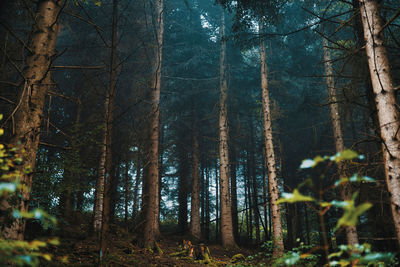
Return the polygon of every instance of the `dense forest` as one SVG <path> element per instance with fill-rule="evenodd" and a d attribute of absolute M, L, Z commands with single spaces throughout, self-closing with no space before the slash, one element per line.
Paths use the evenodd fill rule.
<path fill-rule="evenodd" d="M 1 0 L 0 8 L 0 266 L 375 266 L 399 266 L 400 238 L 400 109 L 398 92 L 400 81 L 400 0 L 51 0 Z"/>

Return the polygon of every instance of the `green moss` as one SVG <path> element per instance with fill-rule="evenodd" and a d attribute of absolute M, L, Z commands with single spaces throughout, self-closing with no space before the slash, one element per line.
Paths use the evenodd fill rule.
<path fill-rule="evenodd" d="M 242 254 L 237 254 L 233 256 L 230 262 L 233 263 L 235 263 L 240 262 L 245 260 L 245 256 Z"/>
<path fill-rule="evenodd" d="M 163 255 L 163 251 L 162 250 L 157 242 L 155 242 L 154 247 L 154 251 L 157 255 L 161 256 Z"/>

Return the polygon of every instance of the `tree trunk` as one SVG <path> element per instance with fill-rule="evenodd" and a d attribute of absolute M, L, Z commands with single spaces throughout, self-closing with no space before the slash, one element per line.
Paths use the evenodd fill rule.
<path fill-rule="evenodd" d="M 395 90 L 392 78 L 387 54 L 383 39 L 383 24 L 379 14 L 378 3 L 373 0 L 360 0 L 360 9 L 366 43 L 366 50 L 375 99 L 377 108 L 383 146 L 383 150 L 386 181 L 390 195 L 392 213 L 396 232 L 397 239 L 400 245 L 400 154 L 399 113 L 397 107 Z"/>
<path fill-rule="evenodd" d="M 110 198 L 110 212 L 109 216 L 110 218 L 110 222 L 113 223 L 115 222 L 115 216 L 117 203 L 120 198 L 119 191 L 118 193 L 118 188 L 120 184 L 121 174 L 121 161 L 119 156 L 115 161 L 113 158 L 113 163 L 112 165 L 110 179 L 111 177 Z"/>
<path fill-rule="evenodd" d="M 139 154 L 139 150 L 137 153 L 138 153 L 136 159 L 136 173 L 134 189 L 133 196 L 132 215 L 132 219 L 134 220 L 138 219 L 136 218 L 139 210 L 139 187 L 141 180 L 141 166 Z"/>
<path fill-rule="evenodd" d="M 251 232 L 252 234 L 251 225 L 251 216 L 252 218 L 251 211 L 251 202 L 249 186 L 248 177 L 249 177 L 248 172 L 248 161 L 246 158 L 246 173 L 242 176 L 244 176 L 244 190 L 245 196 L 244 194 L 245 208 L 245 213 L 246 227 L 247 241 L 250 241 L 251 239 Z"/>
<path fill-rule="evenodd" d="M 221 216 L 221 231 L 222 245 L 225 247 L 231 247 L 235 246 L 235 242 L 233 234 L 232 216 L 230 199 L 229 178 L 229 158 L 228 153 L 229 149 L 228 144 L 228 130 L 227 107 L 227 92 L 226 61 L 226 50 L 225 27 L 225 17 L 222 11 L 220 33 L 221 42 L 220 65 L 220 99 L 219 122 L 219 148 L 220 170 L 220 194 Z"/>
<path fill-rule="evenodd" d="M 246 150 L 246 174 L 244 178 L 245 180 L 245 188 L 247 192 L 248 206 L 248 215 L 246 219 L 247 219 L 247 233 L 249 242 L 252 243 L 253 239 L 253 209 L 254 205 L 251 190 L 252 192 L 251 185 L 252 185 L 251 180 L 251 175 L 250 156 L 250 152 Z"/>
<path fill-rule="evenodd" d="M 36 155 L 38 148 L 40 135 L 41 119 L 43 115 L 45 97 L 51 82 L 50 75 L 50 67 L 55 54 L 55 49 L 58 26 L 57 22 L 63 1 L 40 0 L 38 3 L 35 17 L 36 19 L 32 29 L 32 35 L 30 43 L 30 52 L 25 63 L 25 68 L 23 72 L 24 78 L 24 84 L 20 90 L 19 97 L 19 103 L 13 115 L 14 130 L 13 135 L 10 141 L 13 147 L 24 149 L 25 154 L 23 163 L 16 168 L 21 174 L 20 182 L 29 189 L 32 185 L 33 173 L 35 166 Z M 24 239 L 25 223 L 22 219 L 12 221 L 11 225 L 3 225 L 1 233 L 4 238 L 11 239 Z M 27 189 L 20 192 L 22 197 L 16 204 L 12 204 L 5 200 L 2 201 L 1 209 L 8 209 L 12 207 L 18 209 L 23 212 L 28 210 L 28 202 L 30 198 L 30 193 Z M 24 171 L 28 169 L 32 172 L 28 174 Z"/>
<path fill-rule="evenodd" d="M 117 12 L 118 0 L 113 0 L 112 37 L 110 64 L 110 83 L 106 94 L 105 103 L 105 110 L 103 140 L 100 159 L 99 163 L 97 184 L 96 193 L 96 208 L 94 211 L 94 223 L 93 227 L 95 232 L 99 233 L 102 228 L 103 222 L 104 205 L 105 185 L 107 179 L 110 179 L 110 175 L 112 160 L 111 146 L 112 138 L 112 129 L 115 93 L 116 89 L 116 74 L 117 40 Z"/>
<path fill-rule="evenodd" d="M 118 0 L 113 0 L 112 17 L 112 29 L 110 65 L 110 80 L 109 89 L 106 95 L 105 106 L 105 118 L 104 141 L 102 152 L 104 153 L 101 157 L 101 164 L 105 164 L 99 166 L 99 173 L 101 169 L 101 172 L 98 179 L 98 184 L 104 186 L 104 188 L 97 187 L 96 193 L 102 192 L 102 195 L 97 196 L 102 202 L 98 201 L 97 205 L 97 209 L 102 208 L 102 213 L 98 209 L 95 214 L 95 226 L 101 228 L 93 230 L 100 231 L 100 262 L 102 262 L 102 256 L 108 255 L 108 239 L 111 209 L 111 197 L 112 183 L 115 177 L 115 172 L 112 172 L 112 138 L 114 106 L 114 101 L 116 92 L 117 70 L 117 44 L 118 40 L 117 31 L 117 22 Z M 115 164 L 119 165 L 119 161 Z"/>
<path fill-rule="evenodd" d="M 237 168 L 236 147 L 232 144 L 231 155 L 232 155 L 231 160 L 231 165 L 230 163 L 231 169 L 230 175 L 231 179 L 230 183 L 231 185 L 231 201 L 232 209 L 231 207 L 232 213 L 232 220 L 233 230 L 236 243 L 238 240 L 238 217 L 237 202 L 238 204 L 237 197 Z"/>
<path fill-rule="evenodd" d="M 201 212 L 200 217 L 201 231 L 203 237 L 205 235 L 203 235 L 205 228 L 205 202 L 204 204 L 205 198 L 205 184 L 204 165 L 204 160 L 201 160 L 200 167 L 201 172 L 200 173 L 200 206 Z M 200 151 L 199 154 L 201 154 Z"/>
<path fill-rule="evenodd" d="M 262 163 L 262 168 L 263 188 L 263 199 L 264 205 L 263 203 L 264 219 L 264 226 L 265 224 L 264 233 L 264 241 L 268 240 L 269 238 L 268 225 L 268 217 L 267 208 L 269 204 L 269 201 L 267 197 L 267 189 L 266 170 L 266 161 L 265 150 L 266 149 L 262 148 L 262 154 L 263 158 Z"/>
<path fill-rule="evenodd" d="M 130 188 L 131 188 L 130 178 L 129 173 L 129 161 L 128 158 L 125 162 L 125 166 L 124 183 L 124 220 L 126 228 L 128 224 L 129 213 L 128 206 L 130 198 L 131 192 Z"/>
<path fill-rule="evenodd" d="M 152 71 L 151 92 L 151 100 L 150 123 L 148 139 L 148 147 L 147 151 L 148 155 L 148 159 L 145 168 L 143 180 L 143 211 L 142 209 L 144 223 L 143 226 L 143 247 L 152 247 L 159 233 L 159 224 L 158 220 L 159 208 L 159 137 L 160 94 L 161 84 L 162 55 L 164 26 L 163 15 L 164 8 L 163 5 L 163 0 L 155 0 L 154 5 L 155 10 L 154 21 L 156 47 L 154 53 L 154 58 Z"/>
<path fill-rule="evenodd" d="M 336 151 L 337 152 L 343 151 L 345 148 L 341 126 L 338 101 L 336 96 L 336 92 L 334 80 L 333 75 L 333 71 L 330 52 L 328 46 L 328 42 L 326 38 L 323 38 L 323 42 L 324 60 L 326 79 L 328 90 L 328 95 L 330 106 L 332 126 L 333 132 Z M 347 241 L 348 245 L 353 245 L 358 244 L 358 236 L 356 226 L 350 226 L 345 228 Z M 352 191 L 350 183 L 346 183 L 340 187 L 341 195 L 342 200 L 351 200 L 352 196 Z M 339 173 L 340 177 L 348 177 L 348 174 L 346 172 L 346 164 L 343 162 L 339 162 L 338 165 Z"/>
<path fill-rule="evenodd" d="M 200 213 L 199 190 L 199 147 L 197 134 L 197 130 L 194 129 L 193 137 L 192 160 L 192 181 L 191 204 L 191 214 L 190 233 L 194 238 L 201 239 L 200 217 Z"/>
<path fill-rule="evenodd" d="M 254 221 L 256 233 L 256 245 L 260 244 L 260 222 L 259 213 L 260 215 L 258 204 L 258 188 L 256 176 L 256 169 L 255 150 L 254 131 L 253 118 L 250 118 L 250 174 L 253 192 L 253 207 Z"/>
<path fill-rule="evenodd" d="M 220 220 L 220 216 L 219 212 L 220 208 L 219 199 L 219 181 L 218 168 L 218 164 L 216 161 L 215 168 L 215 175 L 216 193 L 216 207 L 215 205 L 216 213 L 216 218 L 215 223 L 216 227 L 215 230 L 216 240 L 218 243 L 219 238 Z"/>
<path fill-rule="evenodd" d="M 181 142 L 177 144 L 179 167 L 178 198 L 178 203 L 179 207 L 178 212 L 178 227 L 180 232 L 187 232 L 188 206 L 188 176 L 189 170 L 187 154 L 186 150 Z"/>
<path fill-rule="evenodd" d="M 262 101 L 264 121 L 265 140 L 267 164 L 268 168 L 268 173 L 269 191 L 271 203 L 271 207 L 273 235 L 273 240 L 275 245 L 273 254 L 276 256 L 281 255 L 284 251 L 283 237 L 282 232 L 281 213 L 279 204 L 276 203 L 279 198 L 278 178 L 277 177 L 275 155 L 272 136 L 272 123 L 271 118 L 268 85 L 268 76 L 266 60 L 266 53 L 265 42 L 263 38 L 261 38 L 260 48 L 261 64 L 261 77 L 262 97 Z"/>
<path fill-rule="evenodd" d="M 159 175 L 158 173 L 159 180 L 158 199 L 158 204 L 159 208 L 161 206 L 162 196 L 162 180 L 164 169 L 163 163 L 164 155 L 164 134 L 165 136 L 164 126 L 162 125 L 161 116 L 160 116 L 159 120 L 160 120 L 159 124 L 161 129 L 160 128 L 160 133 L 159 152 Z M 158 216 L 158 221 L 160 221 L 160 217 L 161 213 L 159 211 Z"/>
<path fill-rule="evenodd" d="M 210 180 L 210 176 L 208 168 L 206 167 L 205 173 L 206 177 L 205 186 L 205 211 L 206 209 L 205 216 L 205 229 L 204 234 L 206 242 L 207 241 L 209 241 L 210 225 L 210 196 L 209 192 Z"/>

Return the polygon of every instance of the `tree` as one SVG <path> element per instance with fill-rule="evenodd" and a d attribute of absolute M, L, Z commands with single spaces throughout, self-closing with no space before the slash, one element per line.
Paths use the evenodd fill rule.
<path fill-rule="evenodd" d="M 146 247 L 153 247 L 156 238 L 159 234 L 159 223 L 158 219 L 159 209 L 159 145 L 159 125 L 160 103 L 161 75 L 163 42 L 164 22 L 163 18 L 164 14 L 163 0 L 154 0 L 154 11 L 153 20 L 155 47 L 153 52 L 152 72 L 150 92 L 150 100 L 151 104 L 149 117 L 149 122 L 147 146 L 147 161 L 144 169 L 143 182 L 143 205 L 142 209 L 143 223 L 143 245 Z"/>
<path fill-rule="evenodd" d="M 264 125 L 265 143 L 268 172 L 268 176 L 269 192 L 271 204 L 272 223 L 273 231 L 272 230 L 274 245 L 275 243 L 274 251 L 274 255 L 281 255 L 284 250 L 282 227 L 280 206 L 277 202 L 279 195 L 278 179 L 277 174 L 275 156 L 272 133 L 272 125 L 270 103 L 268 85 L 268 73 L 266 59 L 266 51 L 264 38 L 261 38 L 260 45 L 261 71 L 262 104 L 263 111 Z M 262 24 L 260 24 L 260 30 L 262 33 Z"/>
<path fill-rule="evenodd" d="M 235 246 L 235 242 L 233 234 L 232 215 L 230 202 L 229 175 L 229 159 L 228 152 L 229 154 L 228 141 L 228 128 L 227 103 L 226 103 L 228 87 L 227 88 L 226 57 L 226 47 L 225 24 L 225 18 L 224 11 L 222 11 L 221 19 L 220 34 L 221 49 L 220 54 L 220 91 L 219 124 L 219 148 L 220 170 L 220 195 L 221 217 L 221 234 L 223 247 L 231 247 Z"/>
<path fill-rule="evenodd" d="M 324 62 L 325 67 L 326 81 L 328 89 L 328 95 L 331 114 L 331 118 L 336 152 L 340 152 L 346 149 L 345 148 L 339 112 L 339 106 L 336 94 L 335 81 L 334 83 L 333 71 L 330 52 L 328 46 L 328 40 L 325 38 L 323 38 L 323 42 Z M 353 245 L 358 244 L 358 238 L 356 226 L 349 226 L 345 228 L 348 244 Z M 352 196 L 352 192 L 350 183 L 346 183 L 340 188 L 342 200 L 351 200 Z M 348 177 L 348 174 L 346 170 L 347 166 L 343 161 L 338 164 L 339 173 L 340 177 Z"/>
<path fill-rule="evenodd" d="M 29 47 L 29 55 L 26 60 L 25 68 L 22 73 L 24 81 L 20 90 L 18 104 L 12 114 L 15 131 L 11 139 L 11 143 L 15 148 L 20 147 L 25 150 L 26 155 L 23 163 L 16 168 L 22 173 L 21 182 L 29 189 L 32 184 L 33 174 L 32 172 L 35 168 L 36 155 L 39 144 L 41 125 L 44 107 L 45 97 L 51 85 L 50 69 L 55 52 L 55 47 L 58 29 L 58 22 L 59 14 L 64 1 L 60 0 L 42 0 L 37 3 L 36 19 L 32 29 L 32 35 Z M 22 220 L 14 220 L 11 225 L 5 226 L 2 232 L 3 236 L 10 239 L 23 239 L 24 236 L 25 224 Z M 22 211 L 27 211 L 28 207 L 27 203 L 30 198 L 30 192 L 24 189 L 21 193 L 23 199 L 14 207 Z M 8 208 L 12 204 L 4 202 L 3 207 Z M 25 171 L 29 168 L 30 172 Z"/>
<path fill-rule="evenodd" d="M 99 232 L 103 227 L 105 232 L 109 225 L 103 226 L 103 221 L 107 220 L 105 224 L 108 224 L 108 220 L 110 208 L 110 199 L 109 194 L 111 178 L 111 174 L 112 154 L 111 149 L 114 112 L 114 101 L 116 92 L 117 66 L 117 18 L 118 0 L 113 0 L 112 23 L 111 53 L 110 60 L 110 75 L 109 86 L 106 94 L 104 107 L 105 107 L 103 138 L 101 149 L 101 153 L 98 170 L 98 176 L 96 190 L 96 202 L 94 212 L 94 231 Z"/>
<path fill-rule="evenodd" d="M 191 205 L 191 214 L 190 233 L 194 238 L 201 239 L 200 214 L 200 207 L 199 196 L 200 192 L 199 185 L 199 146 L 196 126 L 194 126 L 193 135 L 192 158 L 192 182 Z"/>
<path fill-rule="evenodd" d="M 371 79 L 374 93 L 381 133 L 383 155 L 384 161 L 386 183 L 390 194 L 391 207 L 397 239 L 400 245 L 400 135 L 399 128 L 400 130 L 399 112 L 397 106 L 395 88 L 393 84 L 393 80 L 391 75 L 389 61 L 386 49 L 384 45 L 383 30 L 383 23 L 379 12 L 378 1 L 372 0 L 360 0 L 360 11 L 362 20 L 365 42 L 366 40 L 366 50 Z"/>

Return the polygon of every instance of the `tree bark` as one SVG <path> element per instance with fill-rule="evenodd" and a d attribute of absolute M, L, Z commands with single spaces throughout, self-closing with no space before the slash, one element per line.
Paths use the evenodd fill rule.
<path fill-rule="evenodd" d="M 345 147 L 343 138 L 343 134 L 341 126 L 341 122 L 339 112 L 339 107 L 333 75 L 333 69 L 332 65 L 330 52 L 328 46 L 328 40 L 325 38 L 323 38 L 323 42 L 324 60 L 326 79 L 328 90 L 328 95 L 330 106 L 332 126 L 336 152 L 339 152 L 345 150 Z M 345 228 L 347 241 L 349 245 L 353 245 L 358 244 L 358 236 L 356 226 L 349 226 Z M 351 200 L 352 196 L 352 191 L 350 183 L 346 183 L 340 187 L 341 198 L 344 200 Z M 343 162 L 338 162 L 338 168 L 340 177 L 348 177 L 348 173 L 346 171 L 346 164 Z"/>
<path fill-rule="evenodd" d="M 197 134 L 197 130 L 195 128 L 193 135 L 192 161 L 192 181 L 191 204 L 191 214 L 190 233 L 194 238 L 201 239 L 200 216 L 200 212 L 199 191 L 199 147 Z"/>
<path fill-rule="evenodd" d="M 209 241 L 210 225 L 210 196 L 209 192 L 210 180 L 210 174 L 208 169 L 206 166 L 205 174 L 206 178 L 205 185 L 205 211 L 206 209 L 205 216 L 205 225 L 204 230 L 205 228 L 204 234 L 206 242 L 207 241 Z"/>
<path fill-rule="evenodd" d="M 135 165 L 136 163 L 136 173 L 134 189 L 133 194 L 132 216 L 132 219 L 135 220 L 137 219 L 137 215 L 139 210 L 139 188 L 141 177 L 141 165 L 139 156 L 139 152 L 138 150 Z"/>
<path fill-rule="evenodd" d="M 251 244 L 253 240 L 253 210 L 254 204 L 253 202 L 251 184 L 252 186 L 251 177 L 250 153 L 247 149 L 246 154 L 246 174 L 244 178 L 245 180 L 245 189 L 247 193 L 248 207 L 248 216 L 246 217 L 247 229 L 248 240 Z"/>
<path fill-rule="evenodd" d="M 117 50 L 117 14 L 118 0 L 113 0 L 112 30 L 112 34 L 110 64 L 110 81 L 105 100 L 105 108 L 104 125 L 103 140 L 100 159 L 99 163 L 97 184 L 96 193 L 96 208 L 94 211 L 94 219 L 93 226 L 95 233 L 99 233 L 102 229 L 104 217 L 103 215 L 104 211 L 104 197 L 107 192 L 105 192 L 105 185 L 110 178 L 111 173 L 112 155 L 111 149 L 112 137 L 112 128 L 114 107 L 114 103 L 116 88 L 116 81 L 117 77 L 116 70 L 117 62 L 116 64 Z M 111 203 L 107 203 L 108 206 Z"/>
<path fill-rule="evenodd" d="M 400 155 L 399 112 L 397 108 L 395 89 L 393 83 L 386 48 L 384 47 L 383 24 L 379 14 L 378 2 L 374 0 L 360 0 L 360 11 L 362 19 L 368 62 L 378 115 L 381 133 L 381 137 L 383 144 L 382 148 L 384 157 L 385 175 L 387 186 L 390 194 L 391 208 L 398 242 L 400 245 Z"/>
<path fill-rule="evenodd" d="M 259 213 L 260 215 L 258 204 L 258 188 L 256 176 L 256 169 L 255 150 L 254 131 L 253 118 L 250 118 L 250 174 L 253 192 L 253 209 L 254 221 L 256 233 L 256 245 L 260 244 L 260 220 Z"/>
<path fill-rule="evenodd" d="M 228 144 L 228 127 L 227 104 L 227 94 L 228 88 L 227 88 L 226 65 L 226 50 L 225 27 L 225 16 L 222 11 L 220 33 L 221 42 L 220 65 L 220 97 L 219 120 L 219 147 L 220 169 L 220 195 L 221 217 L 221 231 L 222 245 L 225 247 L 231 247 L 236 246 L 233 234 L 232 216 L 230 199 L 229 178 L 229 158 L 228 153 L 229 149 Z"/>
<path fill-rule="evenodd" d="M 178 172 L 179 176 L 178 189 L 178 206 L 179 204 L 178 213 L 178 227 L 180 232 L 186 232 L 188 227 L 187 228 L 188 212 L 188 176 L 189 170 L 187 153 L 185 148 L 181 141 L 177 145 L 178 159 L 179 167 Z"/>
<path fill-rule="evenodd" d="M 230 173 L 231 181 L 230 180 L 231 188 L 231 203 L 232 209 L 231 207 L 232 213 L 232 221 L 233 229 L 235 240 L 237 243 L 239 237 L 238 232 L 238 217 L 237 202 L 238 204 L 237 197 L 237 168 L 236 147 L 232 144 L 231 155 L 232 155 L 231 160 L 231 165 L 230 163 L 231 169 Z"/>
<path fill-rule="evenodd" d="M 148 147 L 147 151 L 148 155 L 147 163 L 145 167 L 143 182 L 143 208 L 142 210 L 144 223 L 143 226 L 143 247 L 152 247 L 159 233 L 159 224 L 158 220 L 159 208 L 159 162 L 159 127 L 160 105 L 161 73 L 164 24 L 163 15 L 164 9 L 163 4 L 163 0 L 154 0 L 154 21 L 155 43 L 156 47 L 154 53 L 152 72 L 151 91 L 151 103 L 150 124 L 148 138 Z"/>
<path fill-rule="evenodd" d="M 264 241 L 268 240 L 269 238 L 269 234 L 268 225 L 269 225 L 268 221 L 268 216 L 267 209 L 269 205 L 269 201 L 267 197 L 267 185 L 266 168 L 266 164 L 265 145 L 263 149 L 262 147 L 262 158 L 263 156 L 262 164 L 262 168 L 263 188 L 263 199 L 264 205 L 263 203 L 264 219 L 264 226 L 265 224 L 264 233 Z"/>
<path fill-rule="evenodd" d="M 114 101 L 116 92 L 117 70 L 117 46 L 118 38 L 117 34 L 118 4 L 118 0 L 113 0 L 112 17 L 112 30 L 111 45 L 110 68 L 110 82 L 108 91 L 106 95 L 105 106 L 105 125 L 103 141 L 104 141 L 102 152 L 104 153 L 101 157 L 101 164 L 105 164 L 99 166 L 99 170 L 100 174 L 97 183 L 105 187 L 99 188 L 95 192 L 102 192 L 102 195 L 98 195 L 97 209 L 101 208 L 101 214 L 98 209 L 96 214 L 95 212 L 95 226 L 100 228 L 98 229 L 94 228 L 95 232 L 100 230 L 100 262 L 102 262 L 102 256 L 106 256 L 108 253 L 108 242 L 109 228 L 111 216 L 111 192 L 114 180 L 115 180 L 115 174 L 112 170 L 113 159 L 112 158 L 112 136 L 114 113 Z M 118 168 L 120 163 L 119 160 L 113 165 L 117 164 Z"/>
<path fill-rule="evenodd" d="M 131 185 L 129 173 L 129 161 L 130 160 L 126 159 L 125 164 L 124 184 L 124 218 L 125 226 L 127 227 L 128 224 L 129 214 L 128 206 L 130 198 L 131 192 Z"/>
<path fill-rule="evenodd" d="M 215 231 L 216 241 L 218 242 L 219 238 L 219 234 L 221 232 L 219 231 L 220 227 L 220 215 L 219 211 L 220 211 L 219 192 L 219 187 L 220 189 L 219 183 L 218 164 L 216 161 L 215 166 L 215 172 L 216 196 L 216 206 L 215 204 L 216 215 L 215 226 L 216 224 Z"/>
<path fill-rule="evenodd" d="M 20 182 L 28 188 L 32 185 L 33 174 L 32 172 L 35 168 L 36 155 L 38 148 L 40 135 L 41 119 L 43 115 L 45 97 L 51 83 L 50 74 L 50 67 L 55 54 L 55 49 L 58 26 L 57 22 L 63 1 L 61 0 L 41 0 L 38 3 L 30 44 L 30 48 L 31 52 L 27 58 L 23 73 L 24 77 L 24 84 L 20 90 L 19 97 L 19 102 L 13 115 L 15 125 L 13 135 L 10 142 L 13 147 L 20 148 L 25 150 L 25 161 L 16 168 L 21 174 Z M 2 237 L 9 239 L 18 239 L 22 240 L 24 236 L 25 224 L 24 220 L 14 220 L 10 225 L 2 225 Z M 27 211 L 30 194 L 28 190 L 22 190 L 21 193 L 22 198 L 18 200 L 16 204 L 11 204 L 5 199 L 1 206 L 6 209 L 13 207 L 22 211 Z M 32 171 L 28 174 L 24 171 L 27 169 Z"/>
<path fill-rule="evenodd" d="M 262 97 L 262 101 L 264 121 L 265 140 L 267 164 L 268 168 L 268 175 L 269 191 L 271 203 L 272 227 L 273 240 L 275 245 L 273 254 L 276 256 L 283 254 L 284 250 L 281 216 L 280 206 L 276 203 L 279 198 L 278 178 L 277 177 L 275 154 L 274 150 L 272 132 L 272 122 L 271 118 L 268 85 L 268 74 L 266 60 L 266 53 L 265 42 L 263 38 L 261 38 L 260 48 L 261 66 L 261 77 Z"/>

